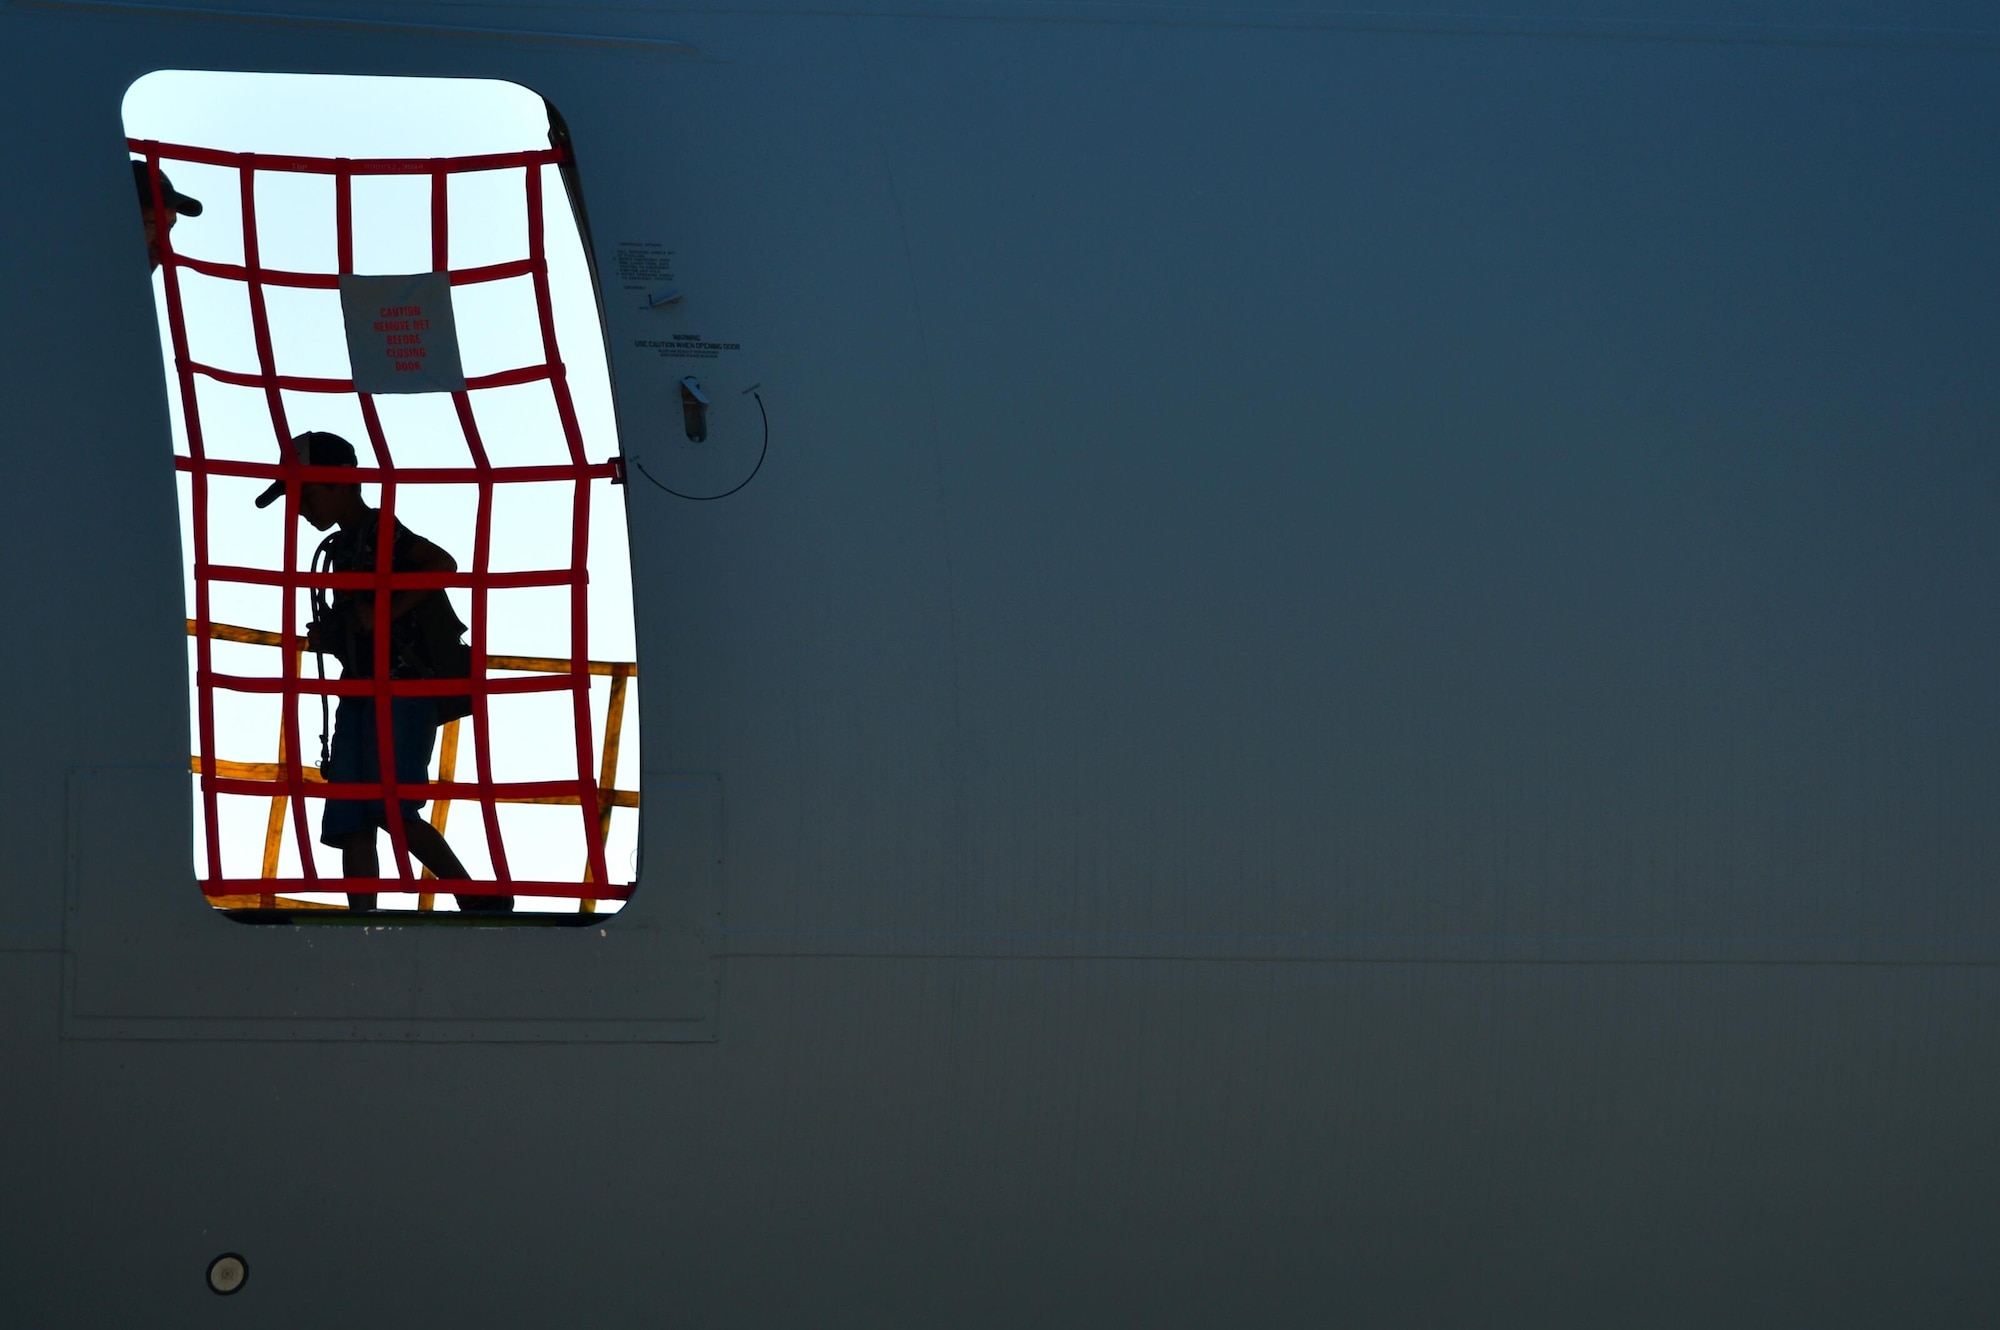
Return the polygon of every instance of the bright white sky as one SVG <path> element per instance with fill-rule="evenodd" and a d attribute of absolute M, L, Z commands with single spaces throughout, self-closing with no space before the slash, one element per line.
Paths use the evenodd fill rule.
<path fill-rule="evenodd" d="M 549 122 L 539 96 L 497 81 L 160 71 L 135 82 L 122 106 L 128 136 L 235 151 L 353 157 L 440 157 L 546 148 Z M 590 459 L 603 461 L 618 451 L 601 325 L 580 234 L 557 171 L 547 167 L 542 189 L 557 336 Z M 428 178 L 358 177 L 353 186 L 355 270 L 363 274 L 421 273 L 432 268 Z M 258 174 L 256 205 L 264 267 L 336 271 L 332 176 Z M 464 369 L 469 376 L 541 362 L 540 332 L 529 278 L 455 288 L 454 303 Z M 602 481 L 591 484 L 589 658 L 635 659 L 624 492 Z M 495 780 L 561 780 L 577 776 L 568 693 L 491 698 Z M 453 268 L 524 258 L 527 223 L 522 169 L 453 177 L 448 202 Z M 570 484 L 497 487 L 492 565 L 497 571 L 568 567 L 571 533 Z M 337 292 L 266 289 L 276 365 L 281 373 L 344 378 L 350 374 Z M 483 443 L 496 466 L 567 461 L 567 449 L 548 384 L 539 383 L 472 394 Z M 580 813 L 575 807 L 501 805 L 501 828 L 515 878 L 581 881 L 585 855 Z M 183 271 L 182 294 L 192 356 L 221 368 L 256 371 L 257 359 L 244 287 Z M 283 562 L 283 505 L 253 506 L 264 481 L 212 479 L 209 545 L 214 561 L 275 568 Z M 179 222 L 172 243 L 184 255 L 242 263 L 241 183 L 236 171 L 177 162 L 166 167 L 176 189 L 203 202 L 203 215 Z M 416 394 L 376 398 L 395 463 L 451 467 L 471 461 L 448 395 Z M 566 658 L 571 652 L 566 588 L 490 591 L 489 651 Z M 266 461 L 281 455 L 263 392 L 196 379 L 208 455 Z M 401 486 L 398 519 L 471 566 L 476 492 L 470 486 Z M 276 761 L 279 699 L 217 691 L 218 756 L 238 761 Z M 223 798 L 222 866 L 229 877 L 257 876 L 270 800 Z M 371 455 L 357 400 L 351 395 L 285 393 L 290 431 L 332 430 Z M 276 589 L 214 584 L 210 613 L 219 622 L 276 630 L 282 602 Z M 445 834 L 474 877 L 490 876 L 491 862 L 478 807 L 452 805 Z M 617 810 L 606 852 L 612 881 L 630 882 L 636 866 L 636 813 Z M 216 669 L 239 674 L 278 674 L 277 649 L 215 643 Z M 640 766 L 636 682 L 628 693 L 617 788 L 636 791 Z M 188 614 L 193 617 L 190 488 L 183 475 L 181 513 Z M 306 765 L 318 762 L 318 699 L 301 699 Z M 188 452 L 177 380 L 167 372 L 177 453 Z M 595 681 L 592 752 L 601 744 L 609 681 Z M 476 779 L 470 722 L 462 726 L 458 778 Z M 288 816 L 280 877 L 299 875 L 298 845 Z M 162 277 L 154 275 L 164 364 L 171 366 Z M 300 521 L 299 563 L 306 563 L 322 534 Z M 338 876 L 339 853 L 314 844 L 319 872 Z M 519 909 L 574 910 L 575 902 L 522 897 Z M 199 872 L 206 866 L 198 796 L 193 854 Z M 383 908 L 415 908 L 415 895 L 387 893 Z M 469 592 L 451 591 L 462 620 L 471 621 Z M 322 803 L 307 801 L 315 842 Z M 394 872 L 386 834 L 380 841 L 384 872 Z M 298 624 L 311 617 L 300 591 Z"/>

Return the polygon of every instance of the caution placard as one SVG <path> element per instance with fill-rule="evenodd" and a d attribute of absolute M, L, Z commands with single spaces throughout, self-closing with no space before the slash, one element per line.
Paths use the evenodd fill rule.
<path fill-rule="evenodd" d="M 463 391 L 466 386 L 454 320 L 449 274 L 433 272 L 407 275 L 374 276 L 340 275 L 339 286 L 353 379 L 358 393 L 383 394 Z"/>

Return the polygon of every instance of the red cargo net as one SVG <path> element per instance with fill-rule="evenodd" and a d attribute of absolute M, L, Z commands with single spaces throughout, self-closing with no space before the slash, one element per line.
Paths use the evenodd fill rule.
<path fill-rule="evenodd" d="M 417 884 L 400 817 L 386 816 L 397 880 L 409 891 L 444 890 L 457 894 L 626 899 L 632 888 L 611 883 L 605 865 L 605 809 L 593 771 L 587 588 L 590 481 L 616 477 L 615 463 L 589 463 L 557 342 L 544 237 L 542 167 L 565 161 L 562 149 L 435 159 L 334 159 L 231 152 L 134 139 L 127 142 L 149 167 L 155 215 L 165 215 L 159 176 L 162 161 L 198 163 L 235 169 L 240 180 L 244 263 L 226 264 L 175 254 L 167 227 L 157 231 L 169 328 L 189 449 L 175 461 L 191 480 L 197 720 L 207 896 L 273 892 L 286 885 L 321 891 L 378 892 L 388 880 L 321 877 L 315 865 L 305 797 L 383 800 L 392 810 L 401 798 L 475 801 L 480 808 L 494 877 Z M 264 297 L 266 287 L 338 289 L 340 274 L 353 271 L 352 181 L 357 174 L 429 177 L 432 268 L 456 286 L 527 276 L 532 280 L 540 324 L 542 363 L 466 380 L 466 390 L 451 393 L 472 464 L 464 467 L 397 468 L 371 394 L 357 393 L 353 381 L 279 374 Z M 393 531 L 399 484 L 475 484 L 478 505 L 471 568 L 450 575 L 393 572 L 393 541 L 379 540 L 373 573 L 316 573 L 299 569 L 299 486 L 306 482 L 380 482 L 380 527 Z M 338 272 L 295 272 L 264 268 L 259 259 L 254 183 L 259 172 L 312 173 L 334 178 Z M 572 695 L 577 772 L 575 779 L 497 783 L 492 777 L 489 696 L 564 690 Z M 450 586 L 470 590 L 471 681 L 389 678 L 389 592 Z M 453 174 L 521 168 L 526 188 L 527 254 L 511 262 L 454 270 L 449 267 L 447 184 Z M 570 662 L 566 672 L 496 678 L 487 676 L 488 593 L 495 588 L 569 587 Z M 470 694 L 478 779 L 398 786 L 393 765 L 392 697 Z M 494 491 L 499 484 L 575 481 L 569 567 L 521 572 L 490 572 Z M 286 483 L 283 557 L 278 570 L 215 564 L 209 554 L 208 509 L 210 476 L 280 479 Z M 378 782 L 308 784 L 302 768 L 298 698 L 323 694 L 372 697 L 381 770 Z M 373 678 L 329 680 L 303 677 L 297 591 L 311 587 L 374 591 Z M 568 449 L 566 464 L 495 467 L 489 461 L 471 408 L 471 391 L 536 382 L 548 383 Z M 214 582 L 252 583 L 282 589 L 282 674 L 275 678 L 222 674 L 213 669 L 211 591 Z M 573 802 L 577 805 L 586 849 L 586 882 L 520 880 L 510 874 L 497 811 L 497 802 Z M 300 849 L 302 879 L 224 877 L 218 806 L 218 795 L 285 796 Z M 253 375 L 199 363 L 191 357 L 180 291 L 181 269 L 240 283 L 246 288 L 259 368 Z M 304 466 L 289 449 L 284 391 L 356 395 L 376 465 L 353 468 Z M 281 696 L 283 737 L 275 781 L 219 775 L 214 697 L 216 689 Z M 206 456 L 195 388 L 196 376 L 263 390 L 279 445 L 271 462 L 234 461 Z"/>

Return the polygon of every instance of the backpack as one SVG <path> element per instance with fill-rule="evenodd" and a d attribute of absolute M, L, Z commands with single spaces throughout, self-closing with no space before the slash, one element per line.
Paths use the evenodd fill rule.
<path fill-rule="evenodd" d="M 408 660 L 419 677 L 446 679 L 470 679 L 472 661 L 471 648 L 463 639 L 468 627 L 459 619 L 448 597 L 440 591 L 423 598 L 408 612 L 415 631 Z M 469 716 L 472 710 L 470 693 L 437 697 L 440 721 L 450 721 Z"/>
<path fill-rule="evenodd" d="M 423 597 L 404 617 L 411 627 L 406 633 L 392 635 L 392 650 L 400 646 L 405 678 L 470 679 L 472 649 L 463 639 L 467 629 L 442 591 Z M 470 693 L 435 697 L 440 723 L 464 718 L 472 712 Z M 345 674 L 352 675 L 356 647 L 350 625 L 343 622 L 342 642 L 332 649 Z M 316 586 L 311 589 L 311 608 L 315 623 L 334 620 L 328 589 Z M 310 566 L 315 573 L 332 570 L 332 548 L 340 533 L 336 530 L 323 539 L 315 552 Z M 322 692 L 322 766 L 327 759 L 327 747 L 331 732 L 328 696 Z M 315 650 L 317 676 L 324 680 L 324 650 Z"/>

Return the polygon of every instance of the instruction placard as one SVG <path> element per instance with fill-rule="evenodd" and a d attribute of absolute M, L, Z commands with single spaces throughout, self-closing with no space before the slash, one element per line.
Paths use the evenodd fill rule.
<path fill-rule="evenodd" d="M 657 241 L 621 241 L 615 251 L 615 265 L 618 278 L 630 288 L 641 288 L 650 283 L 671 283 L 674 278 L 674 252 Z"/>
<path fill-rule="evenodd" d="M 355 390 L 373 395 L 463 391 L 466 385 L 456 332 L 448 273 L 433 272 L 407 275 L 375 276 L 340 275 L 339 288 Z"/>
<path fill-rule="evenodd" d="M 741 351 L 739 342 L 707 338 L 700 333 L 676 334 L 664 339 L 635 339 L 633 345 L 638 348 L 654 351 L 660 357 L 672 359 L 719 359 L 723 353 Z"/>

